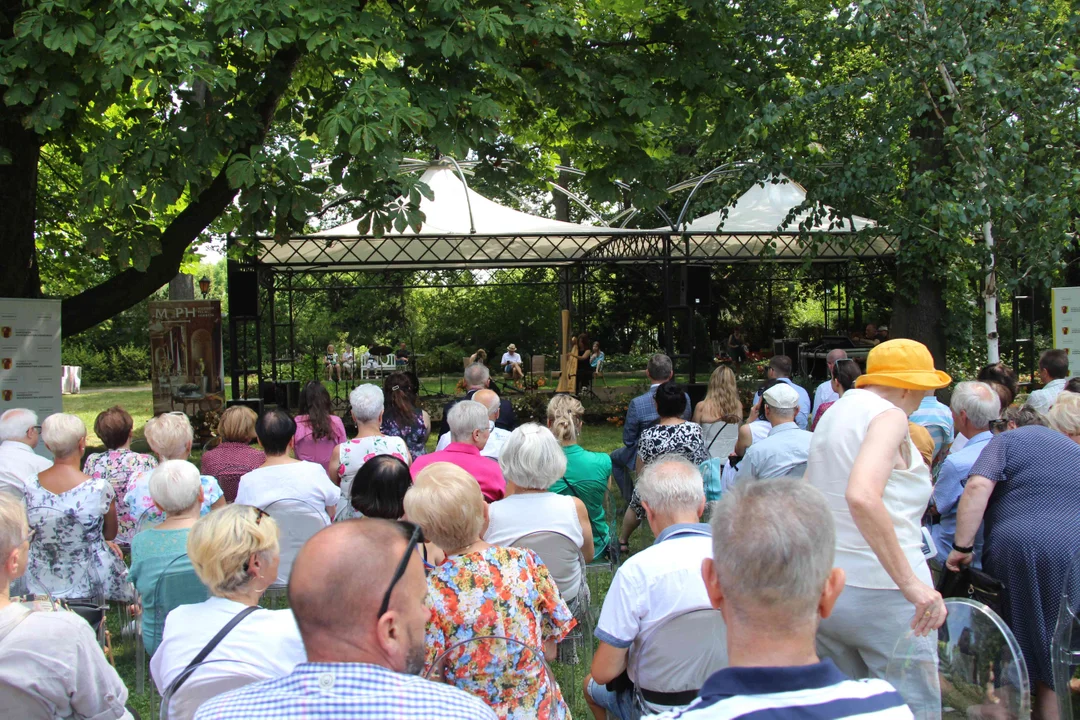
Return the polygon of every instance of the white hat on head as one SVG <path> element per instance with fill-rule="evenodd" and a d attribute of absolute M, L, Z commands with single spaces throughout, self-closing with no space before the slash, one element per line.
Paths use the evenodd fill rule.
<path fill-rule="evenodd" d="M 798 407 L 799 403 L 799 396 L 795 389 L 785 383 L 781 382 L 771 387 L 763 393 L 764 400 L 770 406 L 777 409 L 793 409 Z"/>

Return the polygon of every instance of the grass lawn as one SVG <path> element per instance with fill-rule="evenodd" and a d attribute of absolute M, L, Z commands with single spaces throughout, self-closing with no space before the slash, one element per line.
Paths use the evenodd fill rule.
<path fill-rule="evenodd" d="M 64 411 L 76 414 L 85 422 L 90 433 L 88 446 L 100 445 L 100 440 L 92 433 L 93 422 L 99 412 L 114 405 L 122 405 L 134 418 L 137 438 L 141 438 L 143 424 L 152 416 L 152 396 L 148 386 L 129 388 L 85 388 L 82 394 L 63 396 Z M 120 628 L 119 612 L 110 613 L 109 624 L 113 640 L 116 668 L 130 691 L 129 703 L 144 718 L 151 718 L 151 707 L 161 699 L 152 695 L 149 689 L 152 683 L 147 669 L 147 688 L 142 694 L 136 691 L 136 663 L 134 643 L 130 635 L 123 637 Z M 579 686 L 591 663 L 591 651 L 581 653 L 577 665 L 553 663 L 553 670 L 574 717 L 582 720 L 590 717 Z M 586 449 L 599 452 L 608 452 L 622 445 L 622 428 L 606 423 L 602 425 L 585 426 L 580 443 Z M 592 615 L 594 625 L 613 575 L 606 568 L 589 571 L 589 581 L 592 592 Z M 646 523 L 635 533 L 631 545 L 634 552 L 651 544 L 653 537 Z M 612 487 L 618 502 L 617 522 L 620 526 L 625 503 Z M 429 438 L 429 449 L 433 450 L 437 438 Z M 201 452 L 196 452 L 191 459 L 197 464 Z"/>

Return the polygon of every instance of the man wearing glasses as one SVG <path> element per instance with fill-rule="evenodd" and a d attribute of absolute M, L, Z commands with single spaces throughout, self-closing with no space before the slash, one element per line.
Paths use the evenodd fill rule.
<path fill-rule="evenodd" d="M 52 466 L 50 460 L 35 453 L 34 448 L 38 445 L 41 435 L 37 417 L 32 410 L 20 408 L 13 408 L 0 415 L 0 492 L 9 492 L 23 497 L 25 484 L 31 477 Z"/>
<path fill-rule="evenodd" d="M 456 688 L 417 677 L 424 668 L 426 624 L 430 613 L 425 604 L 428 588 L 421 557 L 415 548 L 423 539 L 419 526 L 369 518 L 338 523 L 318 533 L 302 548 L 295 561 L 289 583 L 289 603 L 295 615 L 309 660 L 287 676 L 248 686 L 210 701 L 200 707 L 195 720 L 238 720 L 257 717 L 263 720 L 317 720 L 322 718 L 366 720 L 495 720 L 496 714 L 479 699 Z"/>

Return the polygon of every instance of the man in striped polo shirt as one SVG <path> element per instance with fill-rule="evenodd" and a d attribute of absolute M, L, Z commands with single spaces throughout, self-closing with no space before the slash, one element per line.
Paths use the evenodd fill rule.
<path fill-rule="evenodd" d="M 844 586 L 844 571 L 834 567 L 835 523 L 820 491 L 801 480 L 777 479 L 739 484 L 718 503 L 712 518 L 713 559 L 703 561 L 703 576 L 712 605 L 722 612 L 727 628 L 727 643 L 730 666 L 709 676 L 697 699 L 686 708 L 655 717 L 685 720 L 725 720 L 753 716 L 754 720 L 866 718 L 877 720 L 909 720 L 914 716 L 896 690 L 882 679 L 850 680 L 829 660 L 819 660 L 814 642 L 820 618 L 828 616 Z"/>

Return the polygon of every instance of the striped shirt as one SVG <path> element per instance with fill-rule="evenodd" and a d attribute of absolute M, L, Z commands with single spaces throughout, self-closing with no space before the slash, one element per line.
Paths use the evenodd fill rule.
<path fill-rule="evenodd" d="M 911 720 L 913 715 L 898 692 L 887 681 L 875 679 L 855 681 L 848 678 L 828 659 L 812 665 L 792 667 L 730 667 L 713 674 L 706 682 L 698 698 L 686 708 L 656 716 L 657 720 L 728 720 L 751 717 L 755 720 L 831 720 L 843 718 L 872 718 L 876 720 Z"/>
<path fill-rule="evenodd" d="M 286 676 L 247 686 L 210 700 L 201 706 L 195 716 L 196 720 L 336 720 L 344 718 L 358 720 L 495 720 L 496 716 L 489 706 L 477 698 L 459 689 L 371 664 L 351 663 L 302 663 Z"/>
<path fill-rule="evenodd" d="M 954 433 L 952 410 L 946 405 L 938 401 L 932 394 L 923 398 L 918 409 L 909 418 L 910 422 L 923 427 L 929 432 L 934 442 L 934 458 L 936 461 L 943 449 L 952 442 Z"/>

